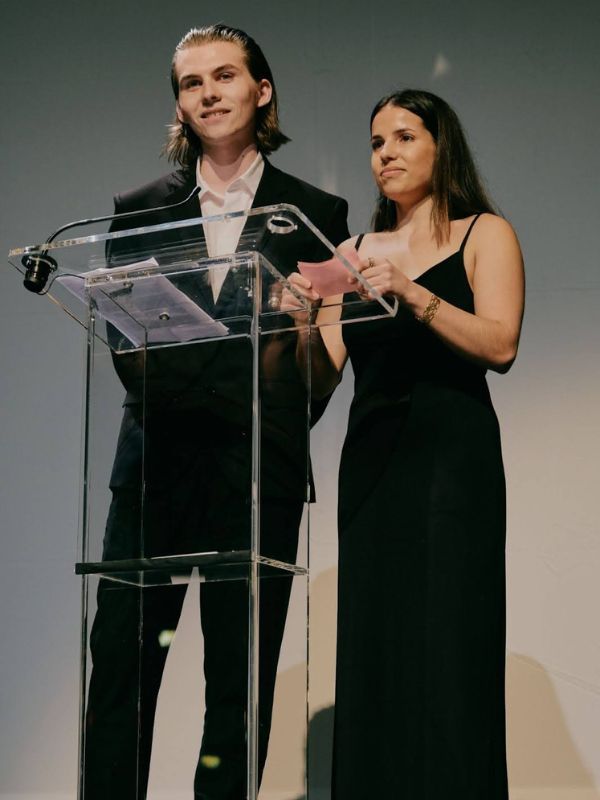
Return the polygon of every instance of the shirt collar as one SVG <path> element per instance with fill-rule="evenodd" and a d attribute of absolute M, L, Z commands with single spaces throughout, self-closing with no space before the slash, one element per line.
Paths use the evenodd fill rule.
<path fill-rule="evenodd" d="M 256 194 L 264 169 L 264 160 L 262 155 L 259 151 L 256 157 L 243 174 L 239 176 L 227 186 L 225 193 L 237 191 L 245 189 L 252 198 Z M 197 184 L 201 189 L 199 196 L 200 203 L 205 196 L 209 194 L 215 197 L 223 198 L 225 195 L 219 195 L 202 177 L 200 173 L 201 159 L 198 157 L 196 168 L 196 180 Z"/>

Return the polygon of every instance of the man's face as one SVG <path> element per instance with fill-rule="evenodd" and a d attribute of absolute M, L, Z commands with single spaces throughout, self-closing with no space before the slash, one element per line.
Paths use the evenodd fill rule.
<path fill-rule="evenodd" d="M 237 43 L 224 41 L 208 43 L 182 50 L 177 56 L 175 66 L 179 90 L 176 108 L 179 121 L 188 125 L 200 139 L 204 152 L 234 145 L 242 149 L 255 142 L 255 120 L 257 109 L 268 104 L 272 95 L 272 87 L 268 80 L 255 81 L 247 69 L 243 49 Z"/>

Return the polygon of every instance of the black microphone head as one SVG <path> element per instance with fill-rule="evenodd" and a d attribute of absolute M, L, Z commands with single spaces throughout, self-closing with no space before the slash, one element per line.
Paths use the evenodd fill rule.
<path fill-rule="evenodd" d="M 45 252 L 33 255 L 27 255 L 22 258 L 22 264 L 26 269 L 26 271 L 23 283 L 26 289 L 34 293 L 40 294 L 46 286 L 50 273 L 57 269 L 57 262 Z"/>

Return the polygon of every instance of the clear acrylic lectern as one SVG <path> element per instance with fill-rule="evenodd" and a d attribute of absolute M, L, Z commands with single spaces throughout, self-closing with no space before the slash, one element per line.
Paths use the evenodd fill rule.
<path fill-rule="evenodd" d="M 76 572 L 83 576 L 79 800 L 145 798 L 150 770 L 150 797 L 190 796 L 193 775 L 186 775 L 182 751 L 200 753 L 195 779 L 197 793 L 225 775 L 243 783 L 243 796 L 256 800 L 271 727 L 270 751 L 260 796 L 289 800 L 306 794 L 307 680 L 307 611 L 309 555 L 308 504 L 314 494 L 309 459 L 309 425 L 321 411 L 311 400 L 310 349 L 300 358 L 299 336 L 309 342 L 316 315 L 285 278 L 302 263 L 321 272 L 336 292 L 327 302 L 340 309 L 333 323 L 365 320 L 395 314 L 395 306 L 376 293 L 366 300 L 347 279 L 354 279 L 368 289 L 349 253 L 337 252 L 294 206 L 279 205 L 217 217 L 195 219 L 61 240 L 11 251 L 10 260 L 20 271 L 46 271 L 44 293 L 86 328 L 86 382 L 80 539 Z M 188 584 L 200 584 L 200 611 L 204 642 L 205 697 L 195 695 L 203 665 L 202 653 L 175 641 Z M 242 230 L 236 254 L 209 257 L 205 235 L 212 225 L 235 225 Z M 193 617 L 198 602 L 186 603 Z"/>

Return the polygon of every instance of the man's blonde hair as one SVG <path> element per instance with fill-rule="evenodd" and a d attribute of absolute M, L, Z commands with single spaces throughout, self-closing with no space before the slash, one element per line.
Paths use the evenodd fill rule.
<path fill-rule="evenodd" d="M 244 55 L 246 65 L 253 79 L 258 82 L 263 79 L 268 80 L 272 87 L 272 96 L 269 102 L 264 106 L 257 108 L 255 120 L 255 135 L 258 148 L 261 153 L 268 155 L 290 140 L 281 130 L 279 123 L 277 94 L 271 69 L 258 44 L 244 31 L 221 24 L 217 24 L 200 28 L 193 28 L 185 34 L 175 49 L 171 67 L 171 82 L 175 98 L 179 96 L 179 86 L 176 66 L 178 54 L 183 50 L 209 43 L 225 41 L 238 44 Z M 168 137 L 163 151 L 169 160 L 185 167 L 194 164 L 202 152 L 200 140 L 187 124 L 179 122 L 176 115 L 173 122 L 169 127 Z"/>

